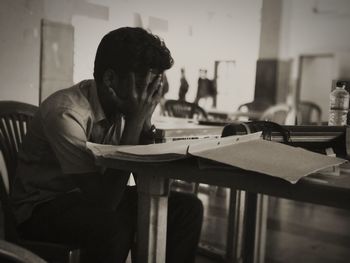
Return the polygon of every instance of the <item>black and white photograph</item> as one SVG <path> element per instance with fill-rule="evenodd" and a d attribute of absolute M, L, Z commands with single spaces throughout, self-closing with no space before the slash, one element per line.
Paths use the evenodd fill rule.
<path fill-rule="evenodd" d="M 0 263 L 348 263 L 350 259 L 350 0 L 0 0 Z"/>

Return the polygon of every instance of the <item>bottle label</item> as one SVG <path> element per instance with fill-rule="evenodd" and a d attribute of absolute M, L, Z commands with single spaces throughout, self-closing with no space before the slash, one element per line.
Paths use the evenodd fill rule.
<path fill-rule="evenodd" d="M 329 114 L 329 118 L 328 125 L 331 126 L 342 126 L 347 124 L 347 116 L 348 110 L 330 110 Z"/>
<path fill-rule="evenodd" d="M 340 94 L 338 93 L 334 94 L 333 91 L 330 95 L 330 109 L 335 110 L 347 110 L 349 107 L 349 93 Z"/>

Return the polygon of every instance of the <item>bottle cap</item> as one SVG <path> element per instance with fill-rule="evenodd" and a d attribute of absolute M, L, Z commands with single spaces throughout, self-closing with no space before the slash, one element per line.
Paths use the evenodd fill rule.
<path fill-rule="evenodd" d="M 347 84 L 347 82 L 345 81 L 337 81 L 336 83 L 336 87 L 339 87 L 346 88 Z"/>

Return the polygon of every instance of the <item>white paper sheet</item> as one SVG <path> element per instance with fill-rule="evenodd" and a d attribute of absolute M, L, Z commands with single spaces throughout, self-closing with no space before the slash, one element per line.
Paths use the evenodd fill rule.
<path fill-rule="evenodd" d="M 123 146 L 117 145 L 105 145 L 88 142 L 87 141 L 86 146 L 92 153 L 96 157 L 106 157 L 116 159 L 129 161 L 152 162 L 163 162 L 176 160 L 186 158 L 186 154 L 188 146 L 183 147 L 183 151 L 179 146 L 178 153 L 173 153 L 168 151 L 161 154 L 144 154 L 138 153 L 140 154 L 129 153 L 129 151 L 122 152 L 122 148 L 133 148 L 138 146 L 121 145 Z M 140 152 L 137 148 L 135 152 Z"/>
<path fill-rule="evenodd" d="M 216 148 L 215 150 L 204 150 L 193 147 L 190 146 L 188 152 L 192 155 L 215 161 L 248 170 L 259 172 L 284 179 L 292 183 L 296 183 L 301 178 L 326 167 L 338 165 L 347 161 L 345 160 L 316 153 L 299 148 L 285 145 L 280 143 L 263 140 L 252 140 Z"/>
<path fill-rule="evenodd" d="M 137 155 L 154 155 L 171 154 L 169 153 L 177 154 L 181 154 L 186 155 L 189 147 L 194 148 L 198 150 L 207 150 L 214 149 L 218 147 L 222 147 L 226 145 L 231 145 L 241 141 L 254 140 L 258 140 L 261 136 L 261 132 L 257 132 L 252 134 L 240 136 L 232 136 L 221 138 L 210 138 L 191 140 L 181 140 L 163 143 L 146 145 L 127 146 L 123 146 L 117 149 L 118 152 Z"/>

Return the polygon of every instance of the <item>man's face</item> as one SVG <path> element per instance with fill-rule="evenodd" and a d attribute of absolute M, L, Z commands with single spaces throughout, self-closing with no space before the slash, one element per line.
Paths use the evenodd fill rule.
<path fill-rule="evenodd" d="M 151 83 L 156 80 L 157 76 L 161 74 L 159 70 L 153 69 L 146 69 L 148 70 L 140 71 L 136 71 L 134 74 L 136 92 L 139 93 L 143 91 L 146 85 L 150 86 Z M 128 100 L 127 96 L 129 96 L 131 87 L 130 79 L 129 78 L 127 74 L 126 76 L 122 76 L 120 79 L 120 83 L 115 89 L 116 92 L 121 99 L 123 99 Z M 149 78 L 148 75 L 149 71 L 150 73 Z"/>
<path fill-rule="evenodd" d="M 153 82 L 160 73 L 158 70 L 154 69 L 150 69 L 143 71 L 135 72 L 135 85 L 137 90 L 144 90 L 142 89 L 146 86 L 144 85 L 148 85 Z M 149 81 L 148 82 L 147 76 L 150 71 Z"/>

